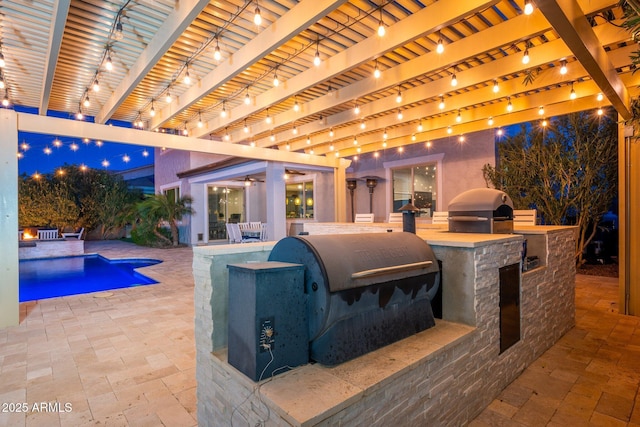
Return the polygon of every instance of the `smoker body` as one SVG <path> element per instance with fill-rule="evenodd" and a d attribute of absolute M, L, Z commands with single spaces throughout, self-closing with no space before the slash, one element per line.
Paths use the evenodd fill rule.
<path fill-rule="evenodd" d="M 479 188 L 466 191 L 453 198 L 448 206 L 449 216 L 449 232 L 484 233 L 513 233 L 513 203 L 509 196 L 503 191 L 487 188 Z"/>

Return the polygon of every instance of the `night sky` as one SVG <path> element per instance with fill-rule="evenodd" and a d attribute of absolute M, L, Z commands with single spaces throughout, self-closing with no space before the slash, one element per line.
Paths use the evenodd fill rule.
<path fill-rule="evenodd" d="M 111 142 L 107 141 L 85 140 L 78 138 L 59 137 L 54 135 L 37 134 L 19 131 L 17 151 L 23 156 L 18 160 L 19 174 L 49 173 L 66 164 L 71 165 L 86 165 L 90 168 L 117 171 L 153 164 L 153 148 Z M 20 107 L 16 106 L 15 111 L 37 114 L 37 109 Z M 131 123 L 109 120 L 115 126 L 131 128 Z M 69 113 L 61 113 L 49 112 L 49 116 L 64 118 L 70 118 Z M 93 122 L 93 117 L 85 117 L 85 121 Z"/>

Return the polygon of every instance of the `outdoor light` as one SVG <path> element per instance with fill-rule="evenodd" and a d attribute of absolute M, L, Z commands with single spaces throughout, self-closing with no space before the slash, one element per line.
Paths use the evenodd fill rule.
<path fill-rule="evenodd" d="M 83 104 L 85 107 L 89 107 L 90 105 L 90 100 L 88 96 L 89 95 L 86 95 L 84 101 L 83 100 Z"/>
<path fill-rule="evenodd" d="M 567 64 L 566 60 L 564 60 L 561 62 L 560 73 L 561 75 L 565 75 L 566 74 L 568 70 L 567 69 Z"/>
<path fill-rule="evenodd" d="M 309 152 L 310 155 L 313 155 L 314 154 L 314 150 L 312 149 L 310 149 Z"/>
<path fill-rule="evenodd" d="M 199 113 L 199 116 L 197 126 L 198 128 L 202 128 L 203 127 L 203 123 L 201 119 L 201 113 Z"/>
<path fill-rule="evenodd" d="M 311 143 L 311 140 L 309 136 L 307 136 L 306 143 L 308 145 L 312 144 Z"/>
<path fill-rule="evenodd" d="M 383 140 L 385 140 L 389 137 L 388 136 L 386 129 L 384 129 L 384 132 L 382 138 L 383 136 Z"/>
<path fill-rule="evenodd" d="M 455 87 L 458 84 L 456 75 L 455 70 L 452 75 L 451 82 L 451 86 Z"/>
<path fill-rule="evenodd" d="M 265 121 L 267 124 L 271 124 L 272 123 L 272 119 L 269 113 L 268 108 L 267 110 L 267 115 L 265 119 Z"/>
<path fill-rule="evenodd" d="M 379 79 L 381 75 L 381 72 L 378 66 L 378 64 L 377 59 L 375 63 L 374 74 L 374 78 Z"/>
<path fill-rule="evenodd" d="M 538 112 L 539 115 L 544 115 L 545 111 L 543 106 L 540 106 Z"/>
<path fill-rule="evenodd" d="M 256 26 L 260 26 L 262 22 L 262 19 L 260 10 L 258 6 L 258 2 L 256 0 L 256 6 L 253 19 L 254 23 Z"/>
<path fill-rule="evenodd" d="M 447 129 L 447 133 L 450 134 L 452 133 L 452 129 L 451 126 L 448 126 Z"/>
<path fill-rule="evenodd" d="M 333 144 L 330 144 L 329 146 L 329 150 L 331 151 L 335 151 L 333 150 L 335 149 Z"/>
<path fill-rule="evenodd" d="M 498 136 L 502 136 L 504 132 L 503 131 L 501 128 L 497 130 L 497 132 Z"/>
<path fill-rule="evenodd" d="M 396 96 L 396 101 L 397 103 L 401 103 L 402 101 L 402 94 L 399 88 Z"/>
<path fill-rule="evenodd" d="M 293 109 L 295 112 L 299 112 L 300 110 L 300 106 L 296 98 L 294 104 Z"/>
<path fill-rule="evenodd" d="M 0 73 L 0 89 L 4 89 L 6 86 L 4 79 L 4 75 L 3 77 Z"/>
<path fill-rule="evenodd" d="M 121 40 L 124 38 L 123 31 L 123 26 L 119 17 L 116 26 L 116 28 L 114 36 L 116 40 Z"/>
<path fill-rule="evenodd" d="M 113 69 L 113 65 L 112 60 L 109 53 L 107 53 L 107 57 L 106 59 L 105 66 L 108 71 L 112 71 Z"/>
<path fill-rule="evenodd" d="M 273 85 L 274 87 L 278 87 L 279 85 L 279 80 L 277 74 L 277 70 L 274 70 L 274 74 Z"/>
<path fill-rule="evenodd" d="M 272 132 L 270 136 L 270 141 L 273 142 L 275 142 L 276 138 L 274 134 Z"/>
<path fill-rule="evenodd" d="M 364 118 L 361 122 L 360 127 L 363 131 L 366 127 L 366 124 L 364 120 Z"/>
<path fill-rule="evenodd" d="M 225 101 L 223 101 L 221 113 L 220 114 L 222 118 L 226 118 L 227 116 L 227 112 L 225 106 Z"/>
<path fill-rule="evenodd" d="M 353 145 L 358 145 L 357 137 L 354 137 L 353 141 Z"/>
<path fill-rule="evenodd" d="M 460 143 L 461 143 L 465 141 L 465 137 L 462 135 L 460 135 L 458 139 Z"/>
<path fill-rule="evenodd" d="M 599 116 L 603 115 L 603 110 L 600 106 L 597 111 L 597 113 Z"/>
<path fill-rule="evenodd" d="M 50 155 L 52 153 L 52 149 L 48 146 L 44 148 L 43 152 L 48 155 Z"/>
<path fill-rule="evenodd" d="M 298 130 L 296 126 L 294 124 L 293 130 L 292 128 L 292 132 L 295 136 L 298 132 Z"/>
<path fill-rule="evenodd" d="M 522 58 L 522 63 L 526 65 L 527 64 L 530 62 L 530 58 L 528 48 L 526 48 L 524 52 L 524 54 Z"/>
<path fill-rule="evenodd" d="M 230 141 L 231 138 L 227 128 L 225 128 L 225 133 L 224 137 L 225 141 Z"/>
<path fill-rule="evenodd" d="M 499 88 L 498 81 L 496 80 L 494 80 L 493 88 L 493 92 L 495 93 L 499 92 Z"/>
<path fill-rule="evenodd" d="M 488 124 L 489 126 L 493 126 L 494 122 L 494 120 L 492 116 L 491 115 L 488 119 Z"/>
<path fill-rule="evenodd" d="M 248 90 L 248 86 L 247 89 L 246 94 L 244 100 L 245 105 L 250 105 L 251 103 L 251 99 Z"/>
<path fill-rule="evenodd" d="M 216 61 L 220 61 L 222 57 L 220 49 L 219 44 L 218 38 L 216 36 L 216 45 L 214 49 L 214 53 L 213 56 Z"/>
<path fill-rule="evenodd" d="M 380 7 L 380 17 L 378 26 L 377 33 L 379 37 L 383 37 L 385 35 L 386 31 L 383 20 L 382 19 L 382 7 Z"/>
<path fill-rule="evenodd" d="M 96 78 L 93 83 L 93 84 L 92 88 L 94 92 L 99 92 L 100 88 L 98 79 Z"/>
<path fill-rule="evenodd" d="M 603 99 L 603 95 L 600 91 L 600 93 L 598 93 L 597 97 L 597 101 L 602 101 Z"/>
<path fill-rule="evenodd" d="M 399 148 L 398 146 L 398 152 L 402 153 L 404 151 L 404 147 L 400 146 Z"/>
<path fill-rule="evenodd" d="M 355 109 L 354 107 L 354 112 L 356 115 L 360 114 L 360 108 L 356 100 Z"/>
<path fill-rule="evenodd" d="M 432 142 L 431 141 L 427 141 L 425 144 L 426 148 L 430 148 L 432 146 Z"/>
<path fill-rule="evenodd" d="M 444 97 L 442 95 L 440 98 L 439 109 L 443 110 L 445 107 Z"/>
<path fill-rule="evenodd" d="M 166 95 L 165 100 L 167 103 L 171 103 L 172 102 L 172 98 L 169 90 L 167 90 L 167 94 Z"/>
<path fill-rule="evenodd" d="M 334 137 L 334 133 L 333 128 L 330 128 L 329 135 L 332 139 Z"/>
<path fill-rule="evenodd" d="M 319 52 L 319 40 L 317 43 L 316 50 L 313 62 L 316 67 L 320 66 L 321 62 L 321 60 Z"/>
<path fill-rule="evenodd" d="M 247 124 L 246 119 L 244 121 L 244 125 L 243 130 L 245 133 L 249 133 L 249 128 Z"/>
<path fill-rule="evenodd" d="M 251 186 L 251 181 L 249 177 L 247 176 L 244 181 L 244 186 L 247 187 Z"/>
<path fill-rule="evenodd" d="M 416 135 L 414 134 L 413 133 L 411 137 L 412 141 L 416 141 Z"/>
<path fill-rule="evenodd" d="M 444 46 L 442 38 L 439 38 L 437 44 L 436 51 L 438 54 L 442 54 L 444 51 Z"/>
<path fill-rule="evenodd" d="M 385 141 L 383 141 L 382 146 L 384 148 L 388 147 L 387 146 L 387 142 Z"/>
<path fill-rule="evenodd" d="M 185 75 L 183 81 L 186 85 L 190 85 L 191 83 L 191 79 L 189 71 L 187 66 Z"/>
<path fill-rule="evenodd" d="M 511 102 L 510 98 L 509 96 L 508 101 L 507 107 L 506 107 L 508 112 L 511 112 L 513 110 L 513 106 Z"/>
<path fill-rule="evenodd" d="M 399 109 L 398 108 L 397 118 L 398 120 L 402 120 L 403 118 L 403 114 L 401 110 Z"/>
<path fill-rule="evenodd" d="M 460 123 L 462 120 L 460 111 L 459 110 L 456 118 L 456 122 Z"/>
<path fill-rule="evenodd" d="M 572 100 L 576 99 L 577 95 L 574 89 L 573 84 L 572 82 L 570 94 L 570 99 Z"/>
<path fill-rule="evenodd" d="M 289 143 L 287 142 L 286 146 L 286 150 L 289 151 L 290 151 L 290 147 L 291 148 Z"/>
<path fill-rule="evenodd" d="M 525 0 L 524 10 L 524 14 L 527 15 L 531 15 L 533 12 L 533 5 L 531 0 Z"/>
<path fill-rule="evenodd" d="M 80 111 L 79 110 L 76 114 L 76 119 L 78 120 L 82 120 L 84 117 L 83 113 Z M 2 102 L 3 106 L 8 106 L 8 100 L 5 95 L 5 97 Z M 6 104 L 5 102 L 6 100 Z"/>
<path fill-rule="evenodd" d="M 154 104 L 153 99 L 151 103 L 150 116 L 153 117 L 154 117 L 156 113 L 154 108 Z"/>
<path fill-rule="evenodd" d="M 419 125 L 418 123 L 417 130 L 418 132 L 422 132 L 423 130 L 422 120 L 420 120 Z"/>

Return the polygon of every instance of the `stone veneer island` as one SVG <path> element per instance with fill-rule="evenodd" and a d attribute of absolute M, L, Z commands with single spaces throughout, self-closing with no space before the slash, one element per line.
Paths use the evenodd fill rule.
<path fill-rule="evenodd" d="M 429 243 L 442 264 L 442 319 L 437 319 L 434 327 L 335 367 L 307 364 L 256 384 L 226 362 L 228 281 L 227 265 L 251 261 L 266 261 L 275 242 L 217 246 L 194 247 L 196 369 L 199 425 L 271 425 L 275 426 L 418 425 L 464 425 L 480 413 L 509 383 L 574 325 L 575 299 L 574 229 L 569 227 L 533 226 L 516 230 L 514 234 L 479 234 L 451 233 L 434 229 L 419 229 L 417 234 Z M 501 353 L 500 340 L 500 268 L 521 263 L 523 241 L 526 237 L 529 255 L 538 255 L 540 266 L 520 275 L 519 310 L 520 316 L 520 339 Z M 355 230 L 352 224 L 304 223 L 305 230 L 313 234 L 360 232 L 387 232 L 388 224 L 374 224 Z"/>

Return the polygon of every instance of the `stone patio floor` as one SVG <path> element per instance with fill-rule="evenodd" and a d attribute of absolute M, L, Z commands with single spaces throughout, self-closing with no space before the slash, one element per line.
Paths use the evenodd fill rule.
<path fill-rule="evenodd" d="M 97 252 L 108 258 L 158 258 L 165 262 L 140 270 L 161 283 L 154 285 L 24 303 L 20 304 L 20 326 L 0 329 L 0 426 L 86 426 L 90 425 L 173 426 L 196 426 L 196 398 L 192 258 L 191 248 L 165 250 L 144 248 L 121 242 L 87 242 L 86 253 Z M 578 275 L 576 286 L 576 326 L 510 384 L 470 425 L 475 427 L 494 426 L 640 426 L 638 387 L 640 380 L 640 318 L 617 315 L 618 279 Z"/>

